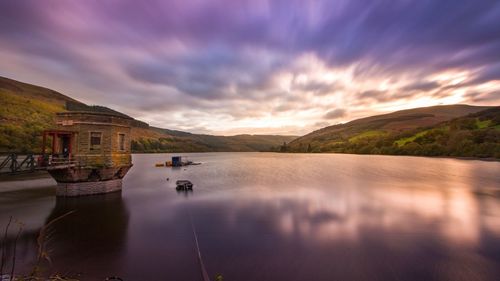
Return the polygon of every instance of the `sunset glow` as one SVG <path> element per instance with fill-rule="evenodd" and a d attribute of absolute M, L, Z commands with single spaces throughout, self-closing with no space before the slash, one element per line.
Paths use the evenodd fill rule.
<path fill-rule="evenodd" d="M 495 1 L 355 1 L 152 1 L 139 5 L 134 1 L 87 2 L 83 1 L 3 1 L 0 5 L 0 75 L 51 88 L 89 104 L 103 104 L 158 127 L 201 133 L 228 135 L 244 133 L 257 134 L 286 134 L 301 135 L 325 126 L 375 114 L 410 108 L 443 104 L 464 103 L 478 105 L 498 105 L 500 101 L 500 23 L 500 4 Z"/>

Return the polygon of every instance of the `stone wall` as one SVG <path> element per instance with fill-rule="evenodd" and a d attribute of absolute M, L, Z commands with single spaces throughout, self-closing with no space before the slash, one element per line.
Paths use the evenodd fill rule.
<path fill-rule="evenodd" d="M 57 129 L 76 132 L 75 137 L 72 143 L 72 156 L 78 161 L 80 166 L 89 167 L 106 167 L 127 166 L 131 165 L 131 131 L 130 124 L 132 120 L 107 114 L 103 114 L 76 112 L 66 112 L 57 114 Z M 100 147 L 97 149 L 91 149 L 90 140 L 90 136 L 91 132 L 99 132 L 102 134 Z M 120 150 L 119 135 L 124 134 L 124 149 Z"/>
<path fill-rule="evenodd" d="M 56 194 L 57 196 L 68 197 L 83 196 L 87 195 L 102 194 L 112 192 L 120 191 L 122 187 L 122 179 L 114 179 L 116 180 L 100 181 L 88 182 L 66 183 L 57 183 Z"/>
<path fill-rule="evenodd" d="M 69 168 L 59 169 L 57 168 L 53 169 L 49 167 L 47 170 L 52 177 L 58 182 L 75 182 L 98 181 L 104 181 L 118 179 L 122 179 L 126 174 L 131 167 L 131 165 L 127 166 L 108 167 L 96 168 L 70 167 Z"/>

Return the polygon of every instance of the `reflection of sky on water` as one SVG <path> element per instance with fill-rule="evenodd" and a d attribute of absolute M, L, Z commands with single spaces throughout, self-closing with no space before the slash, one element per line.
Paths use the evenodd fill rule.
<path fill-rule="evenodd" d="M 389 280 L 398 276 L 408 280 L 497 280 L 499 257 L 485 256 L 483 252 L 500 247 L 500 236 L 481 220 L 481 213 L 489 210 L 478 205 L 473 194 L 460 190 L 441 192 L 427 190 L 408 192 L 402 191 L 393 193 L 369 192 L 361 196 L 355 192 L 339 193 L 337 198 L 330 198 L 321 193 L 299 192 L 295 196 L 252 196 L 245 193 L 246 199 L 234 204 L 228 204 L 226 200 L 195 200 L 189 203 L 189 207 L 195 215 L 201 242 L 207 250 L 205 254 L 213 268 L 226 268 L 225 263 L 232 256 L 232 267 L 241 269 L 255 263 L 255 268 L 267 268 L 268 272 L 259 278 L 266 280 L 301 280 L 313 272 L 320 274 L 314 280 L 332 280 L 328 277 L 363 279 L 372 274 L 383 280 Z M 228 271 L 236 280 L 242 276 L 256 276 L 251 268 L 243 274 L 240 270 Z M 333 272 L 328 271 L 332 266 L 325 264 L 325 260 L 342 265 Z M 484 218 L 494 223 L 498 221 L 498 217 Z M 286 264 L 296 264 L 297 268 L 286 269 Z M 492 198 L 493 202 L 498 209 L 498 199 Z M 224 261 L 217 264 L 213 259 Z M 484 241 L 484 236 L 489 236 L 488 241 Z M 243 280 L 256 280 L 249 277 Z M 227 237 L 239 237 L 234 240 Z"/>
<path fill-rule="evenodd" d="M 166 159 L 166 155 L 134 155 L 134 169 L 126 177 L 122 195 L 107 201 L 100 198 L 65 202 L 58 200 L 50 218 L 68 209 L 79 209 L 79 213 L 57 227 L 57 237 L 53 243 L 56 268 L 76 270 L 80 265 L 87 276 L 102 277 L 111 273 L 133 280 L 155 280 L 159 277 L 169 280 L 200 280 L 190 223 L 191 217 L 196 227 L 201 249 L 209 274 L 222 273 L 226 280 L 491 280 L 498 280 L 500 275 L 500 163 L 426 158 L 342 155 L 234 154 L 229 153 L 211 154 L 192 154 L 190 158 L 204 164 L 183 169 L 153 168 L 154 163 Z M 196 186 L 192 193 L 178 193 L 174 189 L 176 179 L 190 179 Z M 13 200 L 13 205 L 0 207 L 4 210 L 17 212 L 27 218 L 28 214 L 15 207 L 28 205 Z M 33 204 L 32 209 L 46 210 L 49 203 Z M 40 216 L 33 214 L 32 221 Z"/>

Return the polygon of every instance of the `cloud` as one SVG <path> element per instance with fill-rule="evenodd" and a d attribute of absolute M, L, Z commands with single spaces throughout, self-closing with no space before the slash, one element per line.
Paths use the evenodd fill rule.
<path fill-rule="evenodd" d="M 500 63 L 495 63 L 497 64 L 490 65 L 482 69 L 477 73 L 475 78 L 467 84 L 479 84 L 491 81 L 500 80 Z"/>
<path fill-rule="evenodd" d="M 332 120 L 333 119 L 337 119 L 343 117 L 345 117 L 347 113 L 345 109 L 344 109 L 339 108 L 332 110 L 328 112 L 324 115 L 324 119 Z"/>
<path fill-rule="evenodd" d="M 494 91 L 492 92 L 481 93 L 475 92 L 470 92 L 465 94 L 464 97 L 470 102 L 476 103 L 483 102 L 496 102 L 497 106 L 500 102 L 500 91 Z"/>
<path fill-rule="evenodd" d="M 310 82 L 302 83 L 294 83 L 293 86 L 292 90 L 302 91 L 307 92 L 313 93 L 315 95 L 320 95 L 318 96 L 327 95 L 333 93 L 337 90 L 340 86 L 334 83 L 329 83 L 321 81 L 308 81 Z"/>
<path fill-rule="evenodd" d="M 174 57 L 166 57 L 156 56 L 125 63 L 125 71 L 130 78 L 140 82 L 166 86 L 174 88 L 183 93 L 202 99 L 228 99 L 253 96 L 257 90 L 263 89 L 274 71 L 280 68 L 282 64 L 280 54 L 272 55 L 242 50 L 235 50 L 225 47 L 215 46 L 208 49 L 201 50 L 197 49 L 191 50 L 186 54 Z M 263 55 L 269 57 L 269 59 L 263 59 Z"/>
<path fill-rule="evenodd" d="M 437 89 L 441 86 L 440 85 L 439 83 L 435 81 L 427 82 L 421 82 L 419 81 L 406 86 L 401 89 L 403 91 L 407 92 L 418 91 L 422 91 L 426 92 L 432 90 Z"/>
<path fill-rule="evenodd" d="M 201 131 L 229 131 L 233 128 L 304 127 L 347 113 L 329 111 L 332 107 L 349 109 L 349 118 L 361 117 L 385 110 L 444 103 L 471 102 L 494 106 L 500 86 L 497 82 L 500 78 L 500 5 L 499 1 L 481 0 L 405 1 L 321 0 L 316 1 L 218 0 L 209 1 L 153 0 L 143 3 L 130 0 L 103 2 L 25 0 L 27 1 L 0 1 L 0 74 L 55 89 L 89 103 L 107 105 L 146 120 L 157 126 L 180 128 L 187 123 L 196 123 L 189 126 Z"/>
<path fill-rule="evenodd" d="M 357 96 L 360 100 L 369 99 L 371 99 L 380 102 L 388 101 L 392 98 L 390 98 L 390 94 L 386 91 L 378 90 L 365 90 L 367 91 L 360 92 Z"/>

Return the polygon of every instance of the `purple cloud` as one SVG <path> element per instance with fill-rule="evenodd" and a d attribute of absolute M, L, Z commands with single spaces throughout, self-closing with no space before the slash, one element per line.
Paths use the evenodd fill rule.
<path fill-rule="evenodd" d="M 240 120 L 247 116 L 263 118 L 273 111 L 284 118 L 291 112 L 308 111 L 320 112 L 304 121 L 310 124 L 321 122 L 331 103 L 320 103 L 321 98 L 335 100 L 335 106 L 345 108 L 349 106 L 368 107 L 371 102 L 384 103 L 413 100 L 427 96 L 437 99 L 452 96 L 459 87 L 470 87 L 462 92 L 477 93 L 473 99 L 470 94 L 464 95 L 462 100 L 490 104 L 499 103 L 498 89 L 489 89 L 479 93 L 476 86 L 500 79 L 500 2 L 487 0 L 400 1 L 341 1 L 258 0 L 170 1 L 151 0 L 144 3 L 130 0 L 108 2 L 7 0 L 0 3 L 0 75 L 48 86 L 88 102 L 106 104 L 164 126 L 176 126 L 183 121 L 178 116 L 217 116 L 211 123 L 220 123 L 224 120 Z M 471 72 L 463 82 L 449 86 L 447 81 L 431 80 L 434 74 L 460 70 Z M 305 55 L 312 55 L 324 64 L 322 70 L 305 72 L 295 65 Z M 369 86 L 348 88 L 374 78 L 395 84 L 393 89 L 380 89 L 375 81 Z M 352 71 L 352 78 L 336 78 L 336 74 L 326 75 L 327 69 L 334 73 Z M 169 112 L 168 120 L 155 121 L 165 111 Z M 296 81 L 300 75 L 306 78 L 300 84 Z M 211 128 L 208 122 L 197 127 Z"/>

